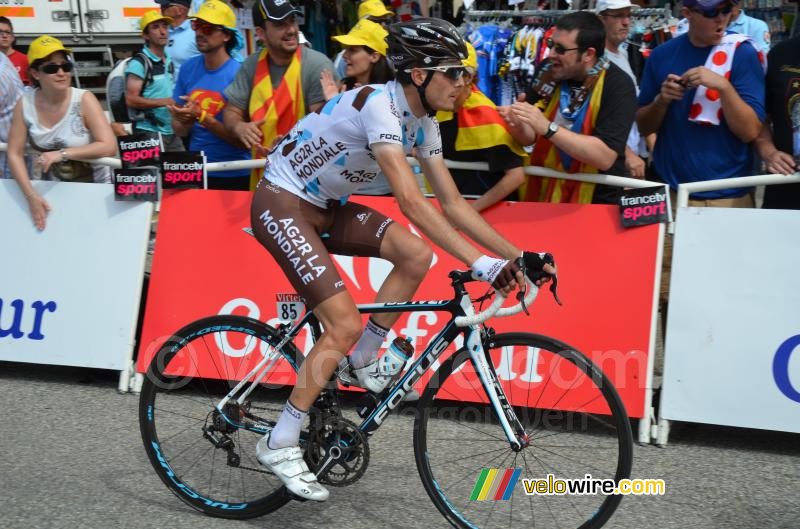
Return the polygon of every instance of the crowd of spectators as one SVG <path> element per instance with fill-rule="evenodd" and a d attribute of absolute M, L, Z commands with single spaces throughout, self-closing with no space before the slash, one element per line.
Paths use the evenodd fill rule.
<path fill-rule="evenodd" d="M 490 173 L 452 171 L 461 193 L 480 196 L 474 207 L 480 211 L 503 199 L 583 203 L 617 203 L 617 188 L 568 180 L 524 176 L 523 165 L 534 165 L 569 173 L 600 173 L 664 181 L 674 191 L 680 183 L 768 173 L 796 173 L 800 146 L 800 36 L 770 49 L 769 33 L 730 0 L 683 0 L 680 10 L 684 32 L 654 49 L 647 59 L 629 39 L 632 4 L 629 0 L 599 0 L 596 10 L 569 13 L 560 18 L 548 40 L 549 54 L 524 97 L 512 105 L 497 108 L 472 82 L 477 63 L 472 55 L 465 63 L 467 83 L 454 112 L 438 115 L 447 159 L 489 162 Z M 262 49 L 243 60 L 239 52 L 244 43 L 234 12 L 224 0 L 208 0 L 190 17 L 190 0 L 157 0 L 162 9 L 143 15 L 139 25 L 144 46 L 126 65 L 126 100 L 135 118 L 133 132 L 161 132 L 167 151 L 203 151 L 210 162 L 263 158 L 273 144 L 307 113 L 316 112 L 341 91 L 367 83 L 383 83 L 393 78 L 384 38 L 393 14 L 381 0 L 365 0 L 358 8 L 359 23 L 347 34 L 334 37 L 343 50 L 334 61 L 305 45 L 295 16 L 301 12 L 289 1 L 256 0 L 252 17 Z M 15 50 L 12 21 L 0 16 L 0 142 L 8 142 L 8 157 L 0 153 L 0 176 L 16 178 L 29 201 L 36 224 L 42 229 L 48 206 L 29 183 L 33 177 L 78 181 L 108 181 L 107 169 L 90 169 L 81 161 L 114 154 L 113 135 L 93 94 L 73 88 L 70 50 L 54 37 L 42 36 L 23 54 Z M 753 207 L 753 188 L 698 193 L 691 197 L 693 206 Z M 263 171 L 235 170 L 211 175 L 209 188 L 251 190 Z M 768 187 L 763 207 L 800 208 L 800 184 Z M 367 194 L 385 194 L 391 191 L 377 180 Z M 26 165 L 25 148 L 35 152 Z M 114 134 L 128 133 L 114 123 Z"/>

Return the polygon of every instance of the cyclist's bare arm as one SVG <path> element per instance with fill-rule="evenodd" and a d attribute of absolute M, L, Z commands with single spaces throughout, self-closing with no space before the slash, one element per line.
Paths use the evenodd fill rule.
<path fill-rule="evenodd" d="M 382 143 L 376 143 L 371 146 L 380 167 L 388 180 L 402 212 L 406 217 L 437 245 L 470 267 L 483 254 L 460 235 L 456 231 L 443 216 L 424 196 L 420 190 L 415 177 L 406 159 L 401 145 Z"/>
<path fill-rule="evenodd" d="M 493 229 L 475 209 L 471 207 L 458 190 L 442 157 L 434 157 L 419 160 L 426 178 L 440 203 L 445 216 L 475 242 L 499 256 L 511 260 L 521 257 L 522 251 Z"/>

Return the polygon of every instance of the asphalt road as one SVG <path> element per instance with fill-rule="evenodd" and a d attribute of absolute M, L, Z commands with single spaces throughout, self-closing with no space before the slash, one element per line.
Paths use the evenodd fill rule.
<path fill-rule="evenodd" d="M 414 464 L 409 417 L 394 417 L 371 439 L 372 461 L 364 479 L 348 488 L 335 489 L 327 504 L 293 503 L 270 515 L 241 523 L 208 518 L 186 507 L 171 494 L 152 471 L 143 450 L 137 422 L 137 396 L 117 394 L 115 372 L 0 362 L 0 402 L 4 411 L 0 423 L 0 528 L 160 528 L 183 529 L 265 527 L 288 528 L 316 528 L 336 525 L 350 529 L 371 528 L 430 528 L 447 526 L 422 489 Z M 798 529 L 800 522 L 800 435 L 697 425 L 675 424 L 667 447 L 636 446 L 633 477 L 664 478 L 668 492 L 663 496 L 627 497 L 606 527 L 632 529 L 655 528 L 739 528 Z"/>

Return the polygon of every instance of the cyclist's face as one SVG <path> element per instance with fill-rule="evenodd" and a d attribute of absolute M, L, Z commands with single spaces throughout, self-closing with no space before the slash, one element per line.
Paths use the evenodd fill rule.
<path fill-rule="evenodd" d="M 345 48 L 343 58 L 346 65 L 345 76 L 355 78 L 357 82 L 363 84 L 367 82 L 373 65 L 380 60 L 381 55 L 377 52 L 369 53 L 363 46 L 349 46 Z"/>
<path fill-rule="evenodd" d="M 462 76 L 455 80 L 449 78 L 442 72 L 434 71 L 433 76 L 427 87 L 425 94 L 428 102 L 434 110 L 451 111 L 455 110 L 457 101 L 464 87 L 466 77 Z M 461 66 L 460 64 L 455 66 Z"/>

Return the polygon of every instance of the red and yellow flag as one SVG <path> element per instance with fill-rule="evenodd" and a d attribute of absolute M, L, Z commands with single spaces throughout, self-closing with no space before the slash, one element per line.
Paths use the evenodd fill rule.
<path fill-rule="evenodd" d="M 272 83 L 269 72 L 268 50 L 264 49 L 260 53 L 254 79 L 254 84 L 249 103 L 249 110 L 250 120 L 254 122 L 264 120 L 261 130 L 263 135 L 262 145 L 269 148 L 275 139 L 280 136 L 288 133 L 295 123 L 305 115 L 304 100 L 301 83 L 301 47 L 298 47 L 277 89 L 273 91 Z M 262 175 L 259 168 L 251 173 L 251 190 L 255 190 L 255 186 Z"/>
<path fill-rule="evenodd" d="M 555 203 L 577 203 L 586 204 L 591 203 L 595 187 L 594 183 L 582 182 L 536 176 L 530 176 L 526 184 L 521 188 L 520 195 L 526 201 L 550 202 Z M 544 167 L 565 173 L 597 173 L 598 169 L 573 158 L 569 167 L 564 167 L 558 148 L 549 140 L 543 137 L 538 137 L 530 161 L 530 165 Z M 590 135 L 594 129 L 599 112 L 605 76 L 607 70 L 603 70 L 593 88 L 589 102 L 589 106 L 581 126 L 581 134 Z M 550 121 L 554 120 L 559 109 L 560 95 L 560 85 L 555 91 L 543 113 Z"/>
<path fill-rule="evenodd" d="M 488 148 L 500 145 L 506 145 L 516 154 L 522 157 L 527 157 L 526 153 L 510 134 L 508 126 L 497 110 L 496 105 L 473 84 L 472 92 L 457 115 L 458 121 L 458 128 L 455 147 L 456 150 L 476 150 Z M 453 113 L 440 111 L 436 116 L 439 123 L 453 119 Z"/>

